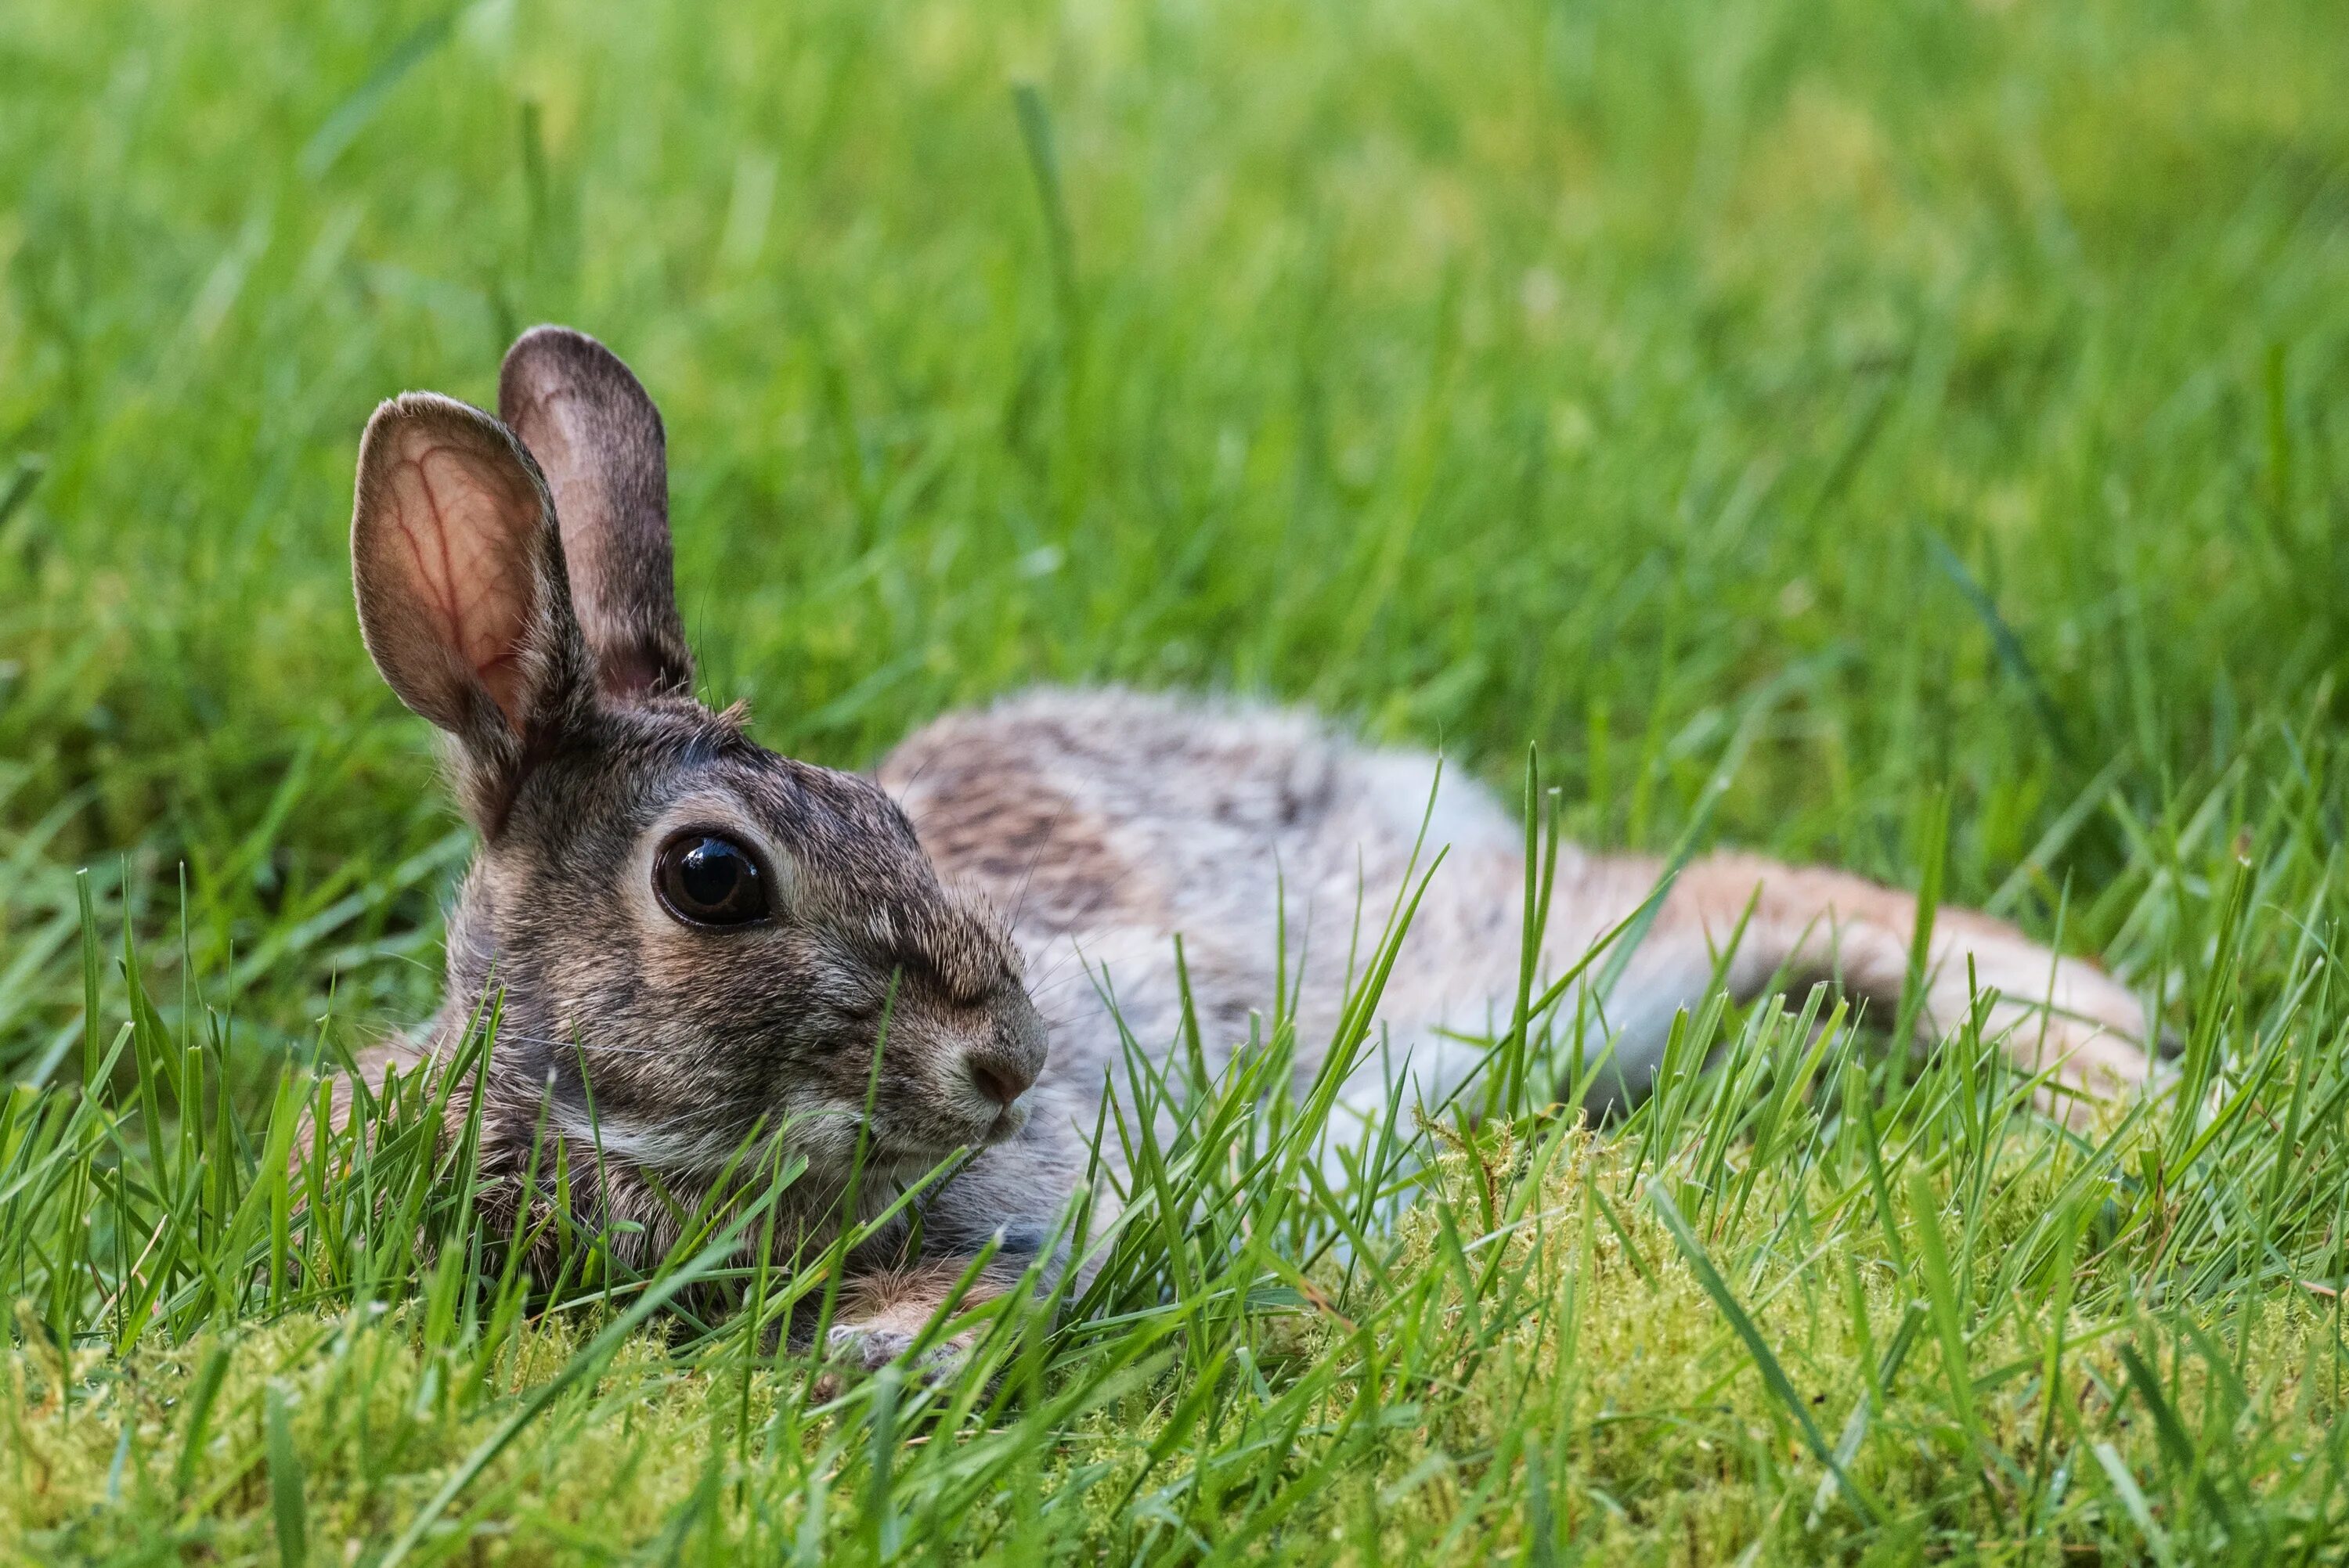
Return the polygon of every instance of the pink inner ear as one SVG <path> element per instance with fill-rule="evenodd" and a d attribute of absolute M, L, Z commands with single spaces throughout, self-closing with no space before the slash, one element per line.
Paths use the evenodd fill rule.
<path fill-rule="evenodd" d="M 517 475 L 503 475 L 462 447 L 428 438 L 402 449 L 388 476 L 396 546 L 388 553 L 412 584 L 413 603 L 430 618 L 441 645 L 470 667 L 518 733 L 527 718 L 527 692 L 522 659 L 532 612 L 533 553 L 539 522 L 537 496 Z"/>

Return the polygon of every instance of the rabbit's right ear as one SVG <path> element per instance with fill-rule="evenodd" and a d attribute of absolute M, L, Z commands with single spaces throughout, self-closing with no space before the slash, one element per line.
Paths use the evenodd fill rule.
<path fill-rule="evenodd" d="M 432 393 L 409 393 L 380 405 L 367 427 L 358 459 L 352 542 L 356 594 L 363 637 L 380 672 L 404 704 L 455 738 L 458 793 L 478 824 L 498 821 L 533 741 L 554 733 L 576 717 L 587 700 L 586 652 L 572 609 L 554 504 L 532 459 L 502 424 L 468 405 Z"/>

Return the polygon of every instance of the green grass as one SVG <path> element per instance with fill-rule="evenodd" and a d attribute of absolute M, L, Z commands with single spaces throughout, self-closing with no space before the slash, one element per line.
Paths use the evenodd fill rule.
<path fill-rule="evenodd" d="M 881 1560 L 995 1553 L 1108 1561 L 2325 1560 L 2349 1528 L 2341 1297 L 2349 1277 L 2344 674 L 2349 642 L 2349 29 L 2323 0 L 2193 5 L 1380 0 L 1313 5 L 290 5 L 29 2 L 0 28 L 0 1288 L 15 1305 L 0 1452 L 0 1554 L 28 1561 L 379 1562 Z M 1524 1100 L 1396 1156 L 1382 1190 L 1325 1192 L 1300 1173 L 1311 1118 L 1247 1079 L 1196 1093 L 1098 1288 L 1058 1315 L 996 1309 L 975 1376 L 934 1390 L 884 1376 L 827 1401 L 755 1329 L 823 1274 L 742 1279 L 695 1244 L 648 1281 L 616 1276 L 584 1238 L 560 1302 L 502 1273 L 414 1085 L 289 1179 L 282 1154 L 318 1065 L 423 1015 L 435 998 L 440 903 L 467 849 L 432 780 L 429 738 L 378 683 L 355 634 L 345 544 L 355 435 L 378 397 L 422 385 L 487 401 L 502 344 L 541 318 L 585 326 L 632 359 L 668 416 L 680 591 L 712 696 L 749 698 L 769 745 L 860 766 L 931 713 L 1043 679 L 1237 689 L 1315 703 L 1381 738 L 1430 745 L 1514 792 L 1529 742 L 1582 841 L 1662 849 L 1706 809 L 1705 833 L 1985 903 L 2162 995 L 2195 1092 L 2082 1138 L 2046 1124 L 1969 1036 L 1920 1072 L 1766 1010 L 1694 1018 L 1655 1101 L 1593 1133 Z"/>

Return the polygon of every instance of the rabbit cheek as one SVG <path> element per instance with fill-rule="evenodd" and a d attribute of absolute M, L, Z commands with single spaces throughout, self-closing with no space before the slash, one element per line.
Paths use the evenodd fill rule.
<path fill-rule="evenodd" d="M 861 1121 L 869 1085 L 874 1094 L 869 1132 L 874 1148 L 884 1152 L 922 1160 L 938 1158 L 957 1148 L 978 1141 L 971 1121 L 959 1109 L 938 1068 L 957 1056 L 953 1035 L 920 1003 L 902 1004 L 893 1011 L 877 1081 L 868 1079 L 873 1068 L 870 1045 L 843 1047 L 833 1056 L 825 1078 L 833 1106 L 855 1113 L 845 1124 Z"/>

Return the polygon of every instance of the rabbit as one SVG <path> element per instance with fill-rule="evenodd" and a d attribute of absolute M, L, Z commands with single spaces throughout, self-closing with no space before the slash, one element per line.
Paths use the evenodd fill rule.
<path fill-rule="evenodd" d="M 792 761 L 753 742 L 742 709 L 702 705 L 673 591 L 663 423 L 637 378 L 599 342 L 549 325 L 524 333 L 503 359 L 495 416 L 427 391 L 380 405 L 359 446 L 352 536 L 356 603 L 366 648 L 400 701 L 442 730 L 448 781 L 480 844 L 447 920 L 445 999 L 434 1020 L 373 1066 L 447 1055 L 492 1001 L 500 1025 L 481 1090 L 484 1189 L 518 1206 L 533 1145 L 566 1144 L 574 1211 L 604 1226 L 621 1257 L 648 1264 L 748 1140 L 767 1136 L 807 1159 L 778 1238 L 836 1236 L 863 1140 L 860 1221 L 959 1150 L 977 1152 L 853 1255 L 829 1353 L 870 1367 L 902 1355 L 982 1251 L 996 1249 L 972 1300 L 1074 1264 L 1060 1221 L 1081 1181 L 1122 1029 L 1153 1050 L 1179 1037 L 1185 980 L 1211 1067 L 1226 1060 L 1287 975 L 1303 1072 L 1338 1026 L 1362 899 L 1402 887 L 1417 844 L 1446 848 L 1379 1003 L 1380 1063 L 1345 1083 L 1345 1109 L 1374 1120 L 1397 1072 L 1425 1099 L 1458 1087 L 1482 1055 L 1464 1036 L 1506 1024 L 1519 976 L 1525 833 L 1491 793 L 1416 753 L 1371 748 L 1296 709 L 1112 689 L 1040 690 L 928 723 L 865 776 Z M 1738 999 L 1827 979 L 1889 1012 L 1908 976 L 1915 899 L 1853 875 L 1722 853 L 1681 870 L 1605 1002 L 1618 1099 L 1652 1079 L 1674 1015 L 1721 978 Z M 2148 1010 L 2126 986 L 1991 918 L 1951 909 L 1936 914 L 1918 1034 L 1951 1030 L 1982 995 L 2012 1055 L 2074 1089 L 2113 1094 L 2147 1081 Z M 1562 975 L 1660 885 L 1660 861 L 1561 847 L 1539 966 Z"/>

